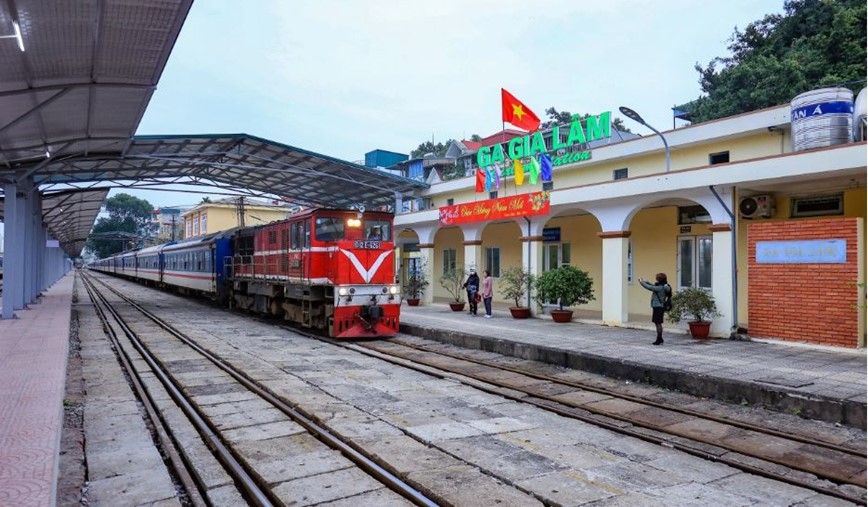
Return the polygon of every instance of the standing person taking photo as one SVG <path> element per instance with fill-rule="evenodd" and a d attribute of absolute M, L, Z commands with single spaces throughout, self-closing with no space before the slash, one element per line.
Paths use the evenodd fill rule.
<path fill-rule="evenodd" d="M 463 285 L 467 292 L 468 300 L 470 310 L 469 315 L 477 316 L 478 306 L 477 297 L 479 289 L 480 280 L 475 270 L 471 268 L 469 271 L 469 275 L 467 280 Z"/>
<path fill-rule="evenodd" d="M 665 273 L 657 273 L 655 276 L 656 282 L 654 285 L 640 277 L 639 282 L 644 288 L 652 292 L 651 300 L 652 316 L 652 321 L 655 325 L 657 334 L 656 340 L 652 345 L 660 345 L 664 343 L 662 335 L 662 326 L 664 313 L 667 309 L 667 305 L 671 310 L 671 300 L 672 290 L 668 283 L 667 276 Z"/>
<path fill-rule="evenodd" d="M 492 318 L 492 312 L 493 286 L 493 280 L 490 274 L 490 270 L 483 270 L 482 291 L 482 297 L 484 304 L 486 313 L 485 318 Z"/>

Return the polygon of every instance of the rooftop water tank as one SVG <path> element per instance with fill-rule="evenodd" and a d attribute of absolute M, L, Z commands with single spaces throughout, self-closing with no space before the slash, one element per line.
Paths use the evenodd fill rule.
<path fill-rule="evenodd" d="M 836 145 L 849 142 L 851 138 L 853 114 L 853 92 L 845 88 L 823 88 L 800 94 L 791 101 L 791 121 L 792 143 L 794 151 L 799 151 Z"/>
<path fill-rule="evenodd" d="M 868 116 L 868 88 L 863 88 L 859 93 L 854 104 L 853 123 L 853 140 L 857 142 L 861 141 L 865 141 L 868 136 L 868 125 L 866 125 L 866 116 Z"/>

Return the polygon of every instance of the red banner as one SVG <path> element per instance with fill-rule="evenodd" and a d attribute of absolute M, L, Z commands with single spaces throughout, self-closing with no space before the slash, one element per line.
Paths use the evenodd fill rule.
<path fill-rule="evenodd" d="M 439 224 L 444 225 L 449 225 L 525 216 L 544 215 L 550 212 L 549 192 L 543 191 L 520 195 L 441 207 L 439 209 Z"/>

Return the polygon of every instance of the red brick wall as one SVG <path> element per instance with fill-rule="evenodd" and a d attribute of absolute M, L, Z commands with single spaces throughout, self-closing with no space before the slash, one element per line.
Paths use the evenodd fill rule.
<path fill-rule="evenodd" d="M 854 218 L 823 219 L 751 223 L 748 228 L 748 329 L 751 336 L 855 348 L 858 343 L 858 296 L 861 290 L 854 285 L 858 275 L 858 219 Z M 756 262 L 756 245 L 759 241 L 824 240 L 846 238 L 847 256 L 845 264 L 777 264 Z"/>

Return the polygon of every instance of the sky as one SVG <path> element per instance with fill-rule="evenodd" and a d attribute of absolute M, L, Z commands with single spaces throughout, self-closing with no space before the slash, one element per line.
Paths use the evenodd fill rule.
<path fill-rule="evenodd" d="M 378 148 L 407 154 L 424 141 L 492 134 L 500 130 L 500 87 L 506 88 L 542 118 L 547 107 L 578 113 L 616 112 L 619 106 L 629 106 L 660 130 L 672 129 L 672 106 L 697 98 L 701 92 L 694 66 L 728 54 L 727 45 L 733 31 L 768 14 L 782 12 L 782 0 L 739 0 L 700 2 L 694 0 L 520 1 L 504 0 L 370 1 L 290 2 L 275 0 L 247 0 L 242 4 L 227 0 L 195 1 L 137 134 L 246 133 L 350 161 L 362 160 L 368 151 Z M 135 191 L 158 207 L 197 203 L 200 195 Z M 624 118 L 632 131 L 648 136 L 651 130 Z"/>

